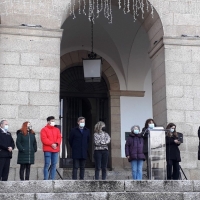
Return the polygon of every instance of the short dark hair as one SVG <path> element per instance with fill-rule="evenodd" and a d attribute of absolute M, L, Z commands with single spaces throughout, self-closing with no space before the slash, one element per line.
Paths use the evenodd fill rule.
<path fill-rule="evenodd" d="M 4 119 L 5 120 L 1 120 L 0 123 L 0 125 L 3 125 L 4 121 L 8 121 Z"/>
<path fill-rule="evenodd" d="M 81 117 L 83 116 L 79 117 L 78 116 L 77 122 L 79 122 L 79 121 L 84 119 L 85 121 L 85 117 Z"/>
<path fill-rule="evenodd" d="M 50 116 L 48 117 L 47 118 L 47 122 L 54 119 L 56 118 L 54 116 Z"/>

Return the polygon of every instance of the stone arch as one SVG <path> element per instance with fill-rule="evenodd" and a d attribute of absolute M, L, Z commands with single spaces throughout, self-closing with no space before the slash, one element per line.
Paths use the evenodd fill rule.
<path fill-rule="evenodd" d="M 88 54 L 89 52 L 85 50 L 80 50 L 71 52 L 65 54 L 60 58 L 61 66 L 61 73 L 68 68 L 75 66 L 82 66 L 82 59 L 84 59 L 88 58 Z M 118 78 L 114 70 L 110 64 L 104 59 L 103 60 L 102 68 L 103 76 L 107 83 L 109 90 L 120 90 L 120 86 Z"/>
<path fill-rule="evenodd" d="M 137 20 L 141 23 L 142 26 L 146 31 L 148 35 L 150 43 L 150 48 L 152 48 L 161 40 L 164 35 L 163 22 L 162 24 L 161 18 L 159 14 L 160 13 L 162 12 L 162 8 L 159 7 L 159 4 L 154 3 L 154 1 L 153 0 L 149 0 L 153 7 L 153 18 L 151 15 L 151 11 L 147 12 L 144 13 L 143 18 L 141 13 L 137 16 Z M 62 20 L 62 25 L 66 19 L 70 16 L 68 12 L 67 16 L 66 14 L 63 15 Z M 79 8 L 78 4 L 79 0 L 75 0 L 75 5 L 74 9 L 75 11 L 79 9 Z M 118 1 L 112 1 L 112 5 L 114 6 L 118 6 Z M 146 4 L 146 3 L 147 2 L 143 3 Z"/>

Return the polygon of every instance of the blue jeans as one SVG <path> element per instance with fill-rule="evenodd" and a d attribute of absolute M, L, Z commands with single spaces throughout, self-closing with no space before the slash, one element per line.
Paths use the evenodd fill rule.
<path fill-rule="evenodd" d="M 95 168 L 95 180 L 99 180 L 99 173 L 101 169 L 102 171 L 102 180 L 106 180 L 106 175 L 107 175 L 106 171 L 107 169 L 108 157 L 109 155 L 108 150 L 95 150 L 94 152 Z"/>
<path fill-rule="evenodd" d="M 142 180 L 142 174 L 143 160 L 135 160 L 131 161 L 132 172 L 132 176 L 133 180 Z"/>
<path fill-rule="evenodd" d="M 44 180 L 48 180 L 49 173 L 48 172 L 50 166 L 50 179 L 53 180 L 55 179 L 56 171 L 56 166 L 58 159 L 58 152 L 44 152 L 45 163 L 44 164 Z"/>

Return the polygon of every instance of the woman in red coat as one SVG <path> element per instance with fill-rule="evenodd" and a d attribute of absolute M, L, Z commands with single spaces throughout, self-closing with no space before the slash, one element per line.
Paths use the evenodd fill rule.
<path fill-rule="evenodd" d="M 51 116 L 47 118 L 47 124 L 41 131 L 41 139 L 43 146 L 44 156 L 45 160 L 44 167 L 44 180 L 48 180 L 48 170 L 51 163 L 51 167 L 50 176 L 53 181 L 55 179 L 56 171 L 56 166 L 58 159 L 58 154 L 60 150 L 61 136 L 60 130 L 58 128 L 54 127 L 55 125 L 55 118 L 52 116 Z"/>

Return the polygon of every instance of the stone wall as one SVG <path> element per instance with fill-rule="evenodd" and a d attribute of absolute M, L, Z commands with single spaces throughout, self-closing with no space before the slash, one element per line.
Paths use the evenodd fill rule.
<path fill-rule="evenodd" d="M 197 132 L 200 125 L 199 120 L 200 112 L 199 103 L 200 97 L 199 88 L 200 90 L 199 83 L 200 73 L 199 66 L 200 62 L 199 49 L 200 40 L 194 38 L 166 37 L 164 40 L 165 45 L 165 49 L 166 79 L 166 92 L 168 116 L 167 115 L 168 122 L 174 122 L 177 126 L 177 130 L 184 134 L 184 143 L 180 146 L 182 162 L 181 163 L 182 167 L 187 170 L 190 175 L 191 179 L 196 179 L 200 178 L 200 174 L 197 169 L 199 164 L 197 157 L 198 146 L 199 140 L 197 136 Z"/>
<path fill-rule="evenodd" d="M 36 28 L 29 28 L 6 26 L 0 25 L 0 83 L 0 96 L 1 94 L 0 103 L 0 119 L 7 119 L 9 124 L 9 130 L 13 135 L 14 141 L 16 138 L 16 131 L 21 128 L 23 122 L 28 121 L 32 122 L 33 129 L 36 133 L 36 137 L 38 142 L 38 151 L 36 154 L 36 158 L 34 167 L 43 167 L 43 156 L 39 133 L 42 127 L 46 125 L 46 118 L 51 115 L 55 116 L 58 121 L 59 113 L 59 102 L 60 56 L 60 39 L 62 35 L 62 30 L 52 30 Z M 17 150 L 15 150 L 11 163 L 11 167 L 16 168 L 17 166 Z"/>
<path fill-rule="evenodd" d="M 0 118 L 7 118 L 10 126 L 10 131 L 14 133 L 21 125 L 25 120 L 30 120 L 37 134 L 46 123 L 46 117 L 53 114 L 58 119 L 59 95 L 60 57 L 60 40 L 62 31 L 59 29 L 67 16 L 64 9 L 69 1 L 56 1 L 46 0 L 37 10 L 38 1 L 32 2 L 26 1 L 27 3 L 22 6 L 23 0 L 16 1 L 16 5 L 6 0 L 0 3 L 1 22 L 0 31 L 0 93 L 2 98 L 0 100 Z M 181 151 L 182 163 L 181 163 L 189 178 L 194 179 L 200 178 L 199 169 L 199 162 L 197 158 L 198 143 L 197 132 L 199 125 L 200 107 L 199 109 L 200 96 L 199 92 L 200 78 L 199 68 L 200 56 L 199 57 L 200 47 L 199 38 L 194 36 L 200 34 L 199 5 L 198 1 L 192 1 L 190 5 L 187 0 L 183 1 L 175 0 L 150 0 L 157 12 L 155 20 L 146 21 L 143 25 L 149 36 L 150 44 L 150 56 L 152 60 L 153 102 L 153 109 L 154 117 L 158 124 L 166 126 L 167 123 L 172 122 L 177 123 L 177 131 L 184 133 L 184 143 L 180 147 Z M 119 96 L 111 96 L 111 112 L 113 115 L 111 131 L 116 133 L 112 139 L 116 141 L 112 146 L 113 164 L 120 164 L 117 166 L 124 166 L 122 159 L 118 157 L 120 145 L 120 133 L 115 130 L 120 128 L 119 100 Z M 41 24 L 44 28 L 28 28 L 18 27 L 23 23 Z M 192 36 L 183 38 L 182 34 Z M 47 27 L 55 28 L 57 29 L 44 29 Z M 38 155 L 36 160 L 40 159 Z M 14 166 L 14 158 L 12 163 Z M 9 26 L 12 24 L 16 26 Z"/>

